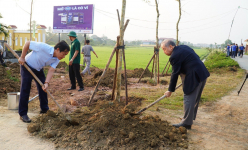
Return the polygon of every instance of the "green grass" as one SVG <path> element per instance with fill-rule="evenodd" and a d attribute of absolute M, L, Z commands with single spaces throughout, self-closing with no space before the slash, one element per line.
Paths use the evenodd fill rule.
<path fill-rule="evenodd" d="M 204 63 L 208 70 L 211 71 L 214 69 L 218 68 L 229 67 L 239 67 L 239 64 L 234 60 L 229 57 L 226 57 L 226 54 L 221 52 L 215 51 L 213 52 L 209 55 Z"/>
<path fill-rule="evenodd" d="M 153 48 L 149 47 L 126 47 L 125 51 L 126 61 L 126 66 L 128 70 L 132 70 L 136 68 L 145 68 L 153 55 Z M 91 66 L 95 66 L 99 68 L 104 69 L 106 65 L 113 50 L 113 47 L 99 47 L 95 46 L 93 47 L 99 58 L 96 58 L 94 54 L 92 52 L 91 55 L 92 60 L 91 62 Z M 160 73 L 163 70 L 169 58 L 169 56 L 165 55 L 161 49 L 160 52 L 159 59 L 159 63 Z M 195 52 L 201 57 L 205 56 L 209 52 L 205 49 L 195 49 Z M 115 68 L 115 63 L 116 57 L 115 54 L 110 65 L 110 68 Z M 69 53 L 65 58 L 60 61 L 65 61 L 68 65 L 69 59 Z M 83 64 L 83 55 L 81 55 L 81 64 Z M 148 69 L 151 70 L 152 68 L 152 61 Z M 171 72 L 171 69 L 168 71 Z"/>

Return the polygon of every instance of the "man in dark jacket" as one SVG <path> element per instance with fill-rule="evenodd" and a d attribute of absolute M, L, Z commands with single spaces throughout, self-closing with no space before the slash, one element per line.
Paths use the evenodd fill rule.
<path fill-rule="evenodd" d="M 195 120 L 200 99 L 202 92 L 206 82 L 206 80 L 210 75 L 208 71 L 203 63 L 200 59 L 198 55 L 194 52 L 194 50 L 189 47 L 185 45 L 176 46 L 174 42 L 171 40 L 166 40 L 161 43 L 161 47 L 166 55 L 170 56 L 169 60 L 172 66 L 172 73 L 168 91 L 167 90 L 164 94 L 168 97 L 170 97 L 172 93 L 176 90 L 175 89 L 177 83 L 178 77 L 180 74 L 182 81 L 183 85 L 184 97 L 184 116 L 180 124 L 175 124 L 172 126 L 178 127 L 183 126 L 188 129 L 191 129 L 191 125 L 193 124 L 193 120 Z"/>

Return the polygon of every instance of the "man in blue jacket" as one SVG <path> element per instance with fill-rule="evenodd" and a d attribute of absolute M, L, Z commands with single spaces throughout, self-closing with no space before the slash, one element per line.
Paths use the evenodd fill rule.
<path fill-rule="evenodd" d="M 243 55 L 243 52 L 245 48 L 244 49 L 243 42 L 239 48 L 240 50 L 240 56 L 242 59 Z"/>
<path fill-rule="evenodd" d="M 233 43 L 232 50 L 232 58 L 235 58 L 236 54 L 236 47 L 235 43 Z"/>
<path fill-rule="evenodd" d="M 167 90 L 164 94 L 168 97 L 170 97 L 172 93 L 176 90 L 175 89 L 177 83 L 178 77 L 180 74 L 182 81 L 183 85 L 184 97 L 184 116 L 180 124 L 174 124 L 172 125 L 178 128 L 178 127 L 182 126 L 190 130 L 193 123 L 193 120 L 195 120 L 196 116 L 201 95 L 207 79 L 210 75 L 208 71 L 203 63 L 200 59 L 198 55 L 194 52 L 194 50 L 189 47 L 185 45 L 176 46 L 174 42 L 171 40 L 166 40 L 161 43 L 161 47 L 166 55 L 170 56 L 169 60 L 172 66 L 172 72 L 168 92 Z"/>

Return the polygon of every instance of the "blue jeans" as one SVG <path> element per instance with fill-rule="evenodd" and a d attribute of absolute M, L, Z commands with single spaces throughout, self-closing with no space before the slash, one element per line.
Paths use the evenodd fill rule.
<path fill-rule="evenodd" d="M 227 56 L 231 55 L 230 54 L 230 51 L 228 49 L 227 51 Z"/>
<path fill-rule="evenodd" d="M 232 54 L 232 58 L 235 58 L 236 54 L 236 51 L 233 51 Z"/>
<path fill-rule="evenodd" d="M 21 87 L 20 91 L 19 108 L 19 114 L 20 116 L 27 115 L 28 109 L 28 105 L 29 97 L 31 86 L 32 80 L 34 79 L 33 77 L 26 68 L 22 65 L 21 66 Z M 40 107 L 42 111 L 46 111 L 49 110 L 48 104 L 47 93 L 43 91 L 42 87 L 39 84 L 36 80 L 35 80 L 38 91 L 40 103 Z M 44 83 L 46 78 L 44 74 L 43 69 L 42 69 L 39 71 L 36 70 L 30 67 L 30 68 L 34 73 L 40 80 L 43 84 Z"/>

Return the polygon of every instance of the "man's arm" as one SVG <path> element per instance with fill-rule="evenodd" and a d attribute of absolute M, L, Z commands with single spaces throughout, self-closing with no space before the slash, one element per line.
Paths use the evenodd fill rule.
<path fill-rule="evenodd" d="M 94 50 L 93 52 L 96 56 L 98 58 L 97 54 L 96 54 Z"/>
<path fill-rule="evenodd" d="M 50 81 L 52 77 L 55 70 L 53 67 L 50 67 L 48 71 L 48 73 L 43 87 L 42 88 L 45 92 L 48 87 Z"/>
<path fill-rule="evenodd" d="M 69 65 L 72 65 L 74 59 L 75 59 L 79 52 L 79 50 L 75 50 L 75 52 L 73 56 L 69 62 Z"/>
<path fill-rule="evenodd" d="M 24 65 L 25 61 L 25 57 L 27 53 L 28 49 L 29 51 L 30 41 L 27 41 L 24 46 L 22 52 L 22 53 L 19 59 L 18 58 L 18 62 L 22 65 Z"/>
<path fill-rule="evenodd" d="M 177 83 L 178 77 L 180 73 L 181 65 L 181 61 L 177 59 L 177 60 L 174 58 L 170 58 L 170 62 L 172 67 L 172 72 L 169 86 L 168 91 L 167 91 L 163 94 L 166 95 L 168 97 L 170 97 L 172 93 L 173 91 L 174 93 L 175 89 Z"/>
<path fill-rule="evenodd" d="M 84 54 L 84 48 L 83 46 L 81 53 L 82 54 Z"/>

